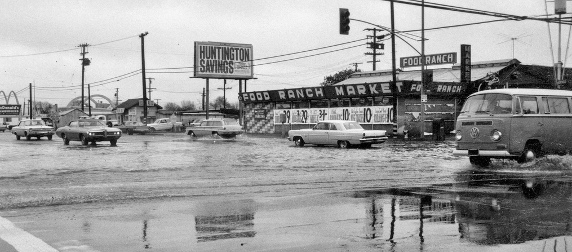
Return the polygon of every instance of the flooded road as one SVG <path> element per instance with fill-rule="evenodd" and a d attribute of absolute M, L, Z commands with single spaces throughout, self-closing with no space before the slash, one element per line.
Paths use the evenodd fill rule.
<path fill-rule="evenodd" d="M 452 157 L 453 142 L 429 142 L 393 141 L 368 149 L 341 149 L 329 147 L 296 147 L 285 139 L 247 135 L 232 141 L 213 139 L 192 140 L 181 133 L 123 136 L 115 148 L 104 142 L 95 146 L 83 146 L 77 141 L 65 147 L 60 139 L 48 140 L 17 141 L 9 133 L 0 133 L 0 216 L 57 251 L 372 251 L 540 251 L 572 251 L 572 181 L 571 156 L 550 157 L 533 164 L 520 165 L 512 162 L 498 162 L 488 169 L 474 169 L 466 158 Z M 0 228 L 0 251 L 22 251 L 3 235 Z"/>

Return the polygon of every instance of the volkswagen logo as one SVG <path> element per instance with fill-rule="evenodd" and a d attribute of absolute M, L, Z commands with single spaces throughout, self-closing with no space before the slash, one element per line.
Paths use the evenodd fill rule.
<path fill-rule="evenodd" d="M 479 135 L 479 129 L 477 127 L 473 127 L 470 131 L 470 136 L 474 139 L 476 139 Z"/>

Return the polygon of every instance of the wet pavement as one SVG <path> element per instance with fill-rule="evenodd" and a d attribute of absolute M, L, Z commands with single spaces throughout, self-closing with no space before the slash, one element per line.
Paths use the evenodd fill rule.
<path fill-rule="evenodd" d="M 280 138 L 247 136 L 231 141 L 212 139 L 191 140 L 182 134 L 167 133 L 154 135 L 122 137 L 115 148 L 103 143 L 96 146 L 82 146 L 78 143 L 65 146 L 56 138 L 52 141 L 17 141 L 8 134 L 0 134 L 1 162 L 0 217 L 59 251 L 461 251 L 567 251 L 572 249 L 572 156 L 552 156 L 532 164 L 519 165 L 513 162 L 498 162 L 488 169 L 476 169 L 464 158 L 452 157 L 453 142 L 434 142 L 392 141 L 374 148 L 345 150 L 328 147 L 295 148 L 292 143 Z M 24 251 L 7 242 L 0 225 L 0 251 Z"/>

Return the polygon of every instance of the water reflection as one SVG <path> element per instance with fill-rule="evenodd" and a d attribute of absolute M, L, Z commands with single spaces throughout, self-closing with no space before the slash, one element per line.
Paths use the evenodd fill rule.
<path fill-rule="evenodd" d="M 411 242 L 418 242 L 421 250 L 427 237 L 432 237 L 433 241 L 444 235 L 437 232 L 454 228 L 458 229 L 459 242 L 467 241 L 482 245 L 516 244 L 528 241 L 546 239 L 554 237 L 572 235 L 572 181 L 558 174 L 529 174 L 469 171 L 457 174 L 456 183 L 436 185 L 420 188 L 404 188 L 364 191 L 355 193 L 353 197 L 367 199 L 364 235 L 366 239 L 376 239 L 393 243 L 398 239 L 406 237 Z M 401 235 L 405 233 L 411 234 L 408 236 Z"/>
<path fill-rule="evenodd" d="M 464 190 L 459 191 L 455 200 L 461 238 L 479 244 L 514 244 L 532 240 L 545 239 L 559 236 L 572 234 L 572 182 L 557 175 L 552 178 L 547 178 L 546 174 L 540 175 L 521 175 L 472 171 L 472 172 L 458 175 L 457 179 L 463 183 L 459 184 Z"/>
<path fill-rule="evenodd" d="M 203 242 L 212 241 L 225 239 L 253 237 L 257 234 L 254 230 L 254 226 L 255 204 L 253 200 L 240 200 L 238 201 L 212 202 L 207 202 L 199 206 L 197 210 L 198 213 L 195 217 L 195 228 L 197 232 L 197 242 Z"/>

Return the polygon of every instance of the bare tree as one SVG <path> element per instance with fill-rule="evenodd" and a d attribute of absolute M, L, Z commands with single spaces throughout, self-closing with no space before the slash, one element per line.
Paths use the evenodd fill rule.
<path fill-rule="evenodd" d="M 181 110 L 183 111 L 187 111 L 196 110 L 196 106 L 194 102 L 188 100 L 184 100 L 182 101 L 181 102 Z"/>
<path fill-rule="evenodd" d="M 170 111 L 177 111 L 181 110 L 181 106 L 180 106 L 177 104 L 173 102 L 168 102 L 164 105 L 164 109 Z"/>

